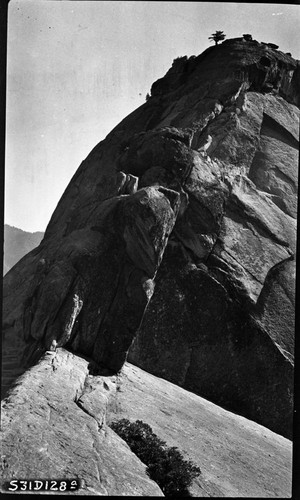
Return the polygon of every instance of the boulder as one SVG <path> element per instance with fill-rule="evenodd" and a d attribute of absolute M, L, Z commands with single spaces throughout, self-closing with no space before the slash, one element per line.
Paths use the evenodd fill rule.
<path fill-rule="evenodd" d="M 146 187 L 130 195 L 122 195 L 103 202 L 91 215 L 88 223 L 84 228 L 78 227 L 63 237 L 51 241 L 50 250 L 47 246 L 39 248 L 26 270 L 30 276 L 29 280 L 20 286 L 20 293 L 23 300 L 23 306 L 19 326 L 15 326 L 14 335 L 18 336 L 25 342 L 20 349 L 23 364 L 30 365 L 36 361 L 43 351 L 50 349 L 54 341 L 58 347 L 68 344 L 74 350 L 93 357 L 94 361 L 115 370 L 119 370 L 126 359 L 126 354 L 141 321 L 145 309 L 154 291 L 154 278 L 176 218 L 179 202 L 179 194 L 163 187 Z M 12 319 L 8 318 L 7 323 L 16 319 L 11 311 Z"/>

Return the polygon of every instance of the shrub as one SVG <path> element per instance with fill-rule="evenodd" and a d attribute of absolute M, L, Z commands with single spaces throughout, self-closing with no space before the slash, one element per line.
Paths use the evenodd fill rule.
<path fill-rule="evenodd" d="M 179 56 L 174 59 L 173 60 L 172 66 L 176 65 L 176 64 L 184 62 L 188 60 L 188 59 L 187 55 L 183 56 Z"/>
<path fill-rule="evenodd" d="M 145 98 L 146 102 L 150 99 L 150 95 L 151 94 L 147 93 Z"/>
<path fill-rule="evenodd" d="M 125 440 L 131 449 L 138 457 L 141 461 L 147 465 L 147 474 L 159 485 L 165 496 L 189 496 L 187 488 L 191 485 L 192 480 L 200 474 L 200 469 L 190 461 L 186 461 L 176 447 L 167 447 L 167 444 L 163 441 L 154 433 L 149 425 L 140 420 L 132 423 L 127 419 L 122 419 L 111 424 L 111 428 L 124 440 Z"/>

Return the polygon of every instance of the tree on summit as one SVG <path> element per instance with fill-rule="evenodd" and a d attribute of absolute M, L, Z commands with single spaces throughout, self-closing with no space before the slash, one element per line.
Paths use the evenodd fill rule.
<path fill-rule="evenodd" d="M 209 37 L 207 38 L 216 42 L 214 43 L 217 45 L 219 41 L 221 41 L 225 39 L 226 35 L 223 31 L 217 30 L 216 32 Z"/>

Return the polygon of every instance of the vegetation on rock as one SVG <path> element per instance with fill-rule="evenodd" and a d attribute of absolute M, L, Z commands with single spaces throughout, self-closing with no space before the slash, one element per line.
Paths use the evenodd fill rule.
<path fill-rule="evenodd" d="M 225 39 L 226 35 L 223 31 L 219 30 L 216 31 L 216 32 L 209 37 L 208 38 L 209 40 L 213 40 L 215 43 L 217 45 L 219 41 L 223 41 Z"/>
<path fill-rule="evenodd" d="M 173 64 L 173 65 L 179 62 L 187 61 L 188 58 L 187 55 L 183 55 L 185 56 L 179 56 L 175 58 L 174 57 Z"/>
<path fill-rule="evenodd" d="M 127 419 L 124 418 L 111 424 L 111 428 L 125 441 L 142 462 L 147 465 L 147 472 L 152 480 L 153 480 L 159 485 L 165 496 L 189 496 L 188 488 L 191 484 L 192 480 L 200 474 L 200 469 L 190 461 L 185 461 L 177 447 L 167 447 L 167 444 L 163 441 L 154 433 L 149 425 L 140 420 L 132 423 Z"/>
<path fill-rule="evenodd" d="M 243 38 L 247 41 L 252 41 L 252 35 L 250 34 L 243 34 Z"/>

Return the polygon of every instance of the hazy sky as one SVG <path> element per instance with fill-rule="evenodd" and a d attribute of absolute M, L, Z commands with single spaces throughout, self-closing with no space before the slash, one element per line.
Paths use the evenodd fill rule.
<path fill-rule="evenodd" d="M 218 29 L 223 30 L 229 39 L 250 32 L 255 40 L 276 43 L 282 51 L 292 53 L 293 57 L 300 59 L 300 7 L 296 5 L 243 3 L 111 1 L 25 0 L 10 0 L 8 15 L 7 92 L 5 195 L 5 222 L 28 231 L 44 230 L 62 194 L 75 171 L 93 147 L 109 133 L 125 116 L 145 102 L 145 96 L 154 81 L 164 75 L 171 65 L 174 58 L 183 55 L 198 55 L 210 45 L 208 37 Z"/>

